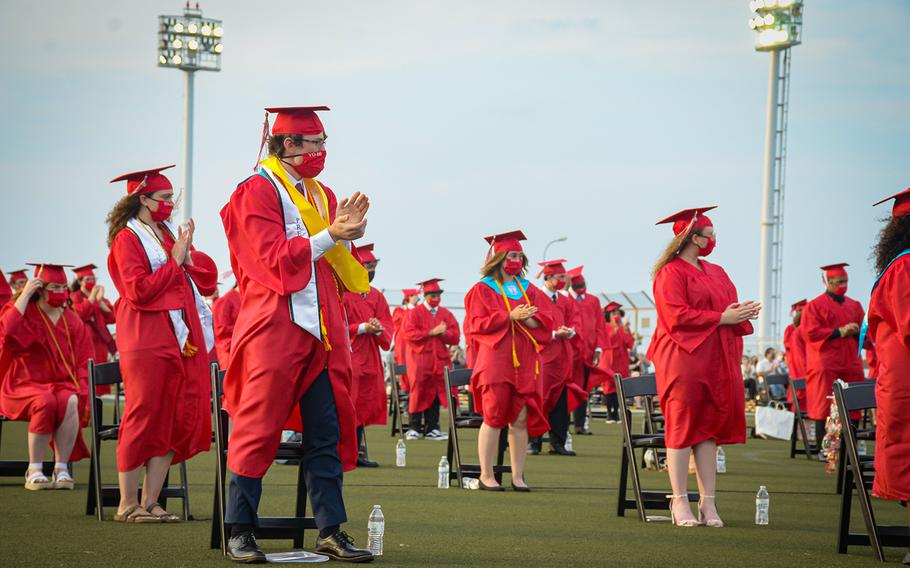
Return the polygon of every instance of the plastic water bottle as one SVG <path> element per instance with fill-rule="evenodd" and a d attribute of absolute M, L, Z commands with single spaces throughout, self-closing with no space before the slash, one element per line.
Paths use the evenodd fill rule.
<path fill-rule="evenodd" d="M 368 548 L 374 556 L 381 556 L 383 553 L 384 517 L 380 505 L 374 505 L 373 509 L 369 517 L 368 524 Z"/>
<path fill-rule="evenodd" d="M 438 482 L 437 487 L 441 489 L 448 489 L 450 485 L 450 478 L 449 480 L 450 468 L 449 463 L 445 455 L 441 457 L 438 468 Z"/>
<path fill-rule="evenodd" d="M 396 451 L 396 467 L 406 467 L 406 447 L 405 442 L 402 438 L 397 442 Z"/>
<path fill-rule="evenodd" d="M 463 477 L 462 486 L 464 489 L 475 490 L 479 490 L 479 481 L 477 478 L 469 477 Z"/>
<path fill-rule="evenodd" d="M 588 432 L 590 424 L 590 419 L 587 415 L 585 418 L 583 429 Z"/>
<path fill-rule="evenodd" d="M 717 473 L 726 473 L 726 469 L 725 452 L 722 446 L 718 446 L 716 453 L 716 469 Z"/>
<path fill-rule="evenodd" d="M 858 455 L 862 456 L 866 456 L 867 454 L 867 448 L 866 441 L 864 440 L 859 440 L 857 444 L 857 449 Z"/>
<path fill-rule="evenodd" d="M 755 523 L 758 525 L 769 525 L 769 495 L 765 485 L 760 487 L 756 497 L 756 516 Z"/>
<path fill-rule="evenodd" d="M 573 439 L 571 435 L 572 434 L 567 434 L 567 436 L 565 444 L 565 449 L 569 451 L 574 451 L 573 444 Z"/>

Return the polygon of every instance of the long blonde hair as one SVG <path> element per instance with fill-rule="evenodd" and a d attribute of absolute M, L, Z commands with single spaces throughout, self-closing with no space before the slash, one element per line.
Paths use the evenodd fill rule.
<path fill-rule="evenodd" d="M 681 250 L 690 242 L 692 237 L 698 233 L 695 231 L 690 231 L 688 234 L 684 233 L 680 233 L 673 238 L 658 258 L 651 271 L 651 279 L 655 279 L 659 271 L 667 264 L 678 255 Z"/>

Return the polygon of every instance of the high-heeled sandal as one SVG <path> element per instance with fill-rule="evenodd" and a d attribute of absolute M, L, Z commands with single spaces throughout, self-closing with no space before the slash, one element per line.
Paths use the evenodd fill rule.
<path fill-rule="evenodd" d="M 712 528 L 724 528 L 724 523 L 719 517 L 715 519 L 706 519 L 703 513 L 702 508 L 702 502 L 706 499 L 715 499 L 715 495 L 706 495 L 702 496 L 698 506 L 699 512 L 698 519 L 700 523 Z M 715 503 L 715 512 L 716 510 L 716 501 Z"/>
<path fill-rule="evenodd" d="M 669 500 L 671 523 L 676 526 L 689 528 L 698 526 L 699 524 L 698 520 L 694 519 L 690 519 L 677 521 L 673 508 L 673 501 L 676 499 L 685 499 L 688 508 L 688 494 L 683 494 L 681 495 L 668 495 L 666 496 Z"/>

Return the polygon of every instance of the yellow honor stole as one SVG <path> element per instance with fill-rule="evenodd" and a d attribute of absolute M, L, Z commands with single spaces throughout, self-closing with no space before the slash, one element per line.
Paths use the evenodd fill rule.
<path fill-rule="evenodd" d="M 530 332 L 521 322 L 517 322 L 510 317 L 511 335 L 511 344 L 513 359 L 513 367 L 517 369 L 521 365 L 517 355 L 517 351 L 515 341 L 515 329 L 518 328 L 532 343 L 536 352 L 540 352 L 541 348 Z M 498 286 L 508 312 L 511 313 L 511 305 L 502 285 L 498 280 L 494 279 Z M 526 291 L 522 286 L 519 281 L 518 285 L 528 306 L 533 306 L 528 296 Z M 535 381 L 539 373 L 539 358 L 535 363 Z"/>

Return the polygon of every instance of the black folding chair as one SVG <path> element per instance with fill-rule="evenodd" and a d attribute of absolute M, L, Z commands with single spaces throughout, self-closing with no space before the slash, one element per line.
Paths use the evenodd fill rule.
<path fill-rule="evenodd" d="M 0 477 L 23 477 L 28 470 L 29 460 L 0 460 Z M 53 473 L 54 465 L 54 461 L 45 461 L 43 464 L 43 471 L 46 476 L 50 477 Z M 12 421 L 8 417 L 0 415 L 0 440 L 2 440 L 2 429 L 3 423 Z"/>
<path fill-rule="evenodd" d="M 770 374 L 763 377 L 758 377 L 758 384 L 762 399 L 766 405 L 776 402 L 782 402 L 789 407 L 789 403 L 784 399 L 777 399 L 772 396 L 772 386 L 781 386 L 785 393 L 788 388 L 790 379 L 788 375 L 784 373 Z"/>
<path fill-rule="evenodd" d="M 405 433 L 410 428 L 410 420 L 405 421 L 405 415 L 408 410 L 409 397 L 408 392 L 401 389 L 400 384 L 400 376 L 406 374 L 406 366 L 395 364 L 391 351 L 389 354 L 390 383 L 390 399 L 389 412 L 391 419 L 390 436 L 403 438 Z"/>
<path fill-rule="evenodd" d="M 212 362 L 210 368 L 213 395 L 212 402 L 215 435 L 216 459 L 215 498 L 213 505 L 210 549 L 221 548 L 223 554 L 227 555 L 227 538 L 225 522 L 227 495 L 226 491 L 227 477 L 227 458 L 230 424 L 230 417 L 222 407 L 224 371 L 219 370 L 217 362 Z M 303 453 L 303 442 L 281 442 L 275 458 L 279 460 L 294 460 L 298 462 L 297 490 L 295 516 L 291 517 L 259 516 L 259 525 L 255 530 L 256 538 L 272 540 L 291 539 L 295 549 L 303 549 L 305 530 L 314 530 L 318 528 L 314 518 L 306 516 L 307 498 L 307 490 L 302 463 Z"/>
<path fill-rule="evenodd" d="M 789 384 L 792 400 L 792 409 L 794 413 L 794 423 L 790 441 L 790 457 L 791 459 L 798 455 L 805 455 L 807 459 L 811 461 L 813 456 L 818 456 L 820 441 L 816 441 L 814 445 L 810 443 L 808 433 L 804 421 L 808 419 L 808 415 L 801 407 L 798 394 L 806 391 L 806 378 L 790 378 Z M 797 448 L 797 441 L 801 434 L 803 448 Z"/>
<path fill-rule="evenodd" d="M 871 546 L 876 558 L 881 562 L 885 562 L 883 546 L 906 547 L 910 544 L 910 528 L 903 526 L 885 526 L 876 524 L 870 493 L 875 474 L 873 462 L 860 457 L 857 447 L 857 429 L 850 420 L 842 420 L 842 445 L 846 447 L 848 466 L 845 470 L 845 483 L 841 503 L 841 513 L 837 547 L 838 553 L 846 554 L 849 546 Z M 834 385 L 834 395 L 839 415 L 845 418 L 850 411 L 876 408 L 874 382 L 870 381 L 849 384 L 838 381 Z M 858 497 L 866 528 L 866 533 L 850 533 L 851 510 L 854 490 Z"/>
<path fill-rule="evenodd" d="M 664 435 L 655 433 L 645 434 L 632 434 L 632 416 L 628 401 L 635 397 L 644 397 L 646 408 L 657 395 L 656 380 L 655 375 L 644 375 L 637 377 L 623 378 L 617 373 L 615 377 L 623 436 L 617 507 L 617 516 L 623 517 L 627 509 L 636 508 L 641 522 L 669 520 L 668 517 L 652 516 L 647 514 L 647 509 L 669 510 L 670 504 L 666 491 L 642 490 L 638 467 L 637 449 L 644 451 L 649 449 L 666 450 Z M 628 498 L 628 477 L 632 479 L 633 499 Z M 698 495 L 690 492 L 688 498 L 690 502 L 698 501 Z"/>
<path fill-rule="evenodd" d="M 95 394 L 95 387 L 101 385 L 119 385 L 123 383 L 118 361 L 96 364 L 90 358 L 88 364 L 89 386 L 89 403 L 92 433 L 89 489 L 87 494 L 86 515 L 96 515 L 99 522 L 104 520 L 103 507 L 117 507 L 121 498 L 119 485 L 103 485 L 101 478 L 101 448 L 104 441 L 117 441 L 119 434 L 119 412 L 115 413 L 114 424 L 103 424 L 103 403 L 100 397 Z M 169 472 L 166 476 L 158 501 L 165 510 L 168 498 L 182 499 L 184 518 L 192 521 L 189 503 L 189 493 L 186 463 L 182 462 L 178 465 L 182 484 L 173 487 L 169 483 Z M 140 487 L 139 496 L 141 502 L 142 491 Z"/>
<path fill-rule="evenodd" d="M 838 452 L 838 456 L 836 476 L 836 494 L 842 495 L 845 487 L 848 485 L 845 479 L 845 474 L 847 467 L 846 445 L 841 442 Z M 870 409 L 863 409 L 863 418 L 854 430 L 854 434 L 857 442 L 862 441 L 868 448 L 868 442 L 873 442 L 875 439 L 875 431 L 874 426 L 868 428 L 864 426 L 867 422 L 870 413 Z M 874 455 L 865 454 L 859 454 L 859 460 L 872 463 L 874 460 Z M 874 388 L 875 382 L 875 378 L 864 381 L 862 384 L 867 384 Z M 842 415 L 842 422 L 846 418 Z"/>
<path fill-rule="evenodd" d="M 444 373 L 444 384 L 449 407 L 449 429 L 447 453 L 447 458 L 450 464 L 450 480 L 457 479 L 458 487 L 463 488 L 463 477 L 467 474 L 480 475 L 480 465 L 463 463 L 459 442 L 458 429 L 479 429 L 483 422 L 483 417 L 475 412 L 472 395 L 468 392 L 468 407 L 465 412 L 461 408 L 457 389 L 469 386 L 473 370 L 468 368 L 458 369 L 445 368 Z M 511 465 L 504 465 L 504 459 L 508 443 L 508 428 L 503 428 L 500 432 L 497 454 L 497 462 L 493 468 L 495 480 L 501 485 L 503 473 L 511 474 Z"/>

